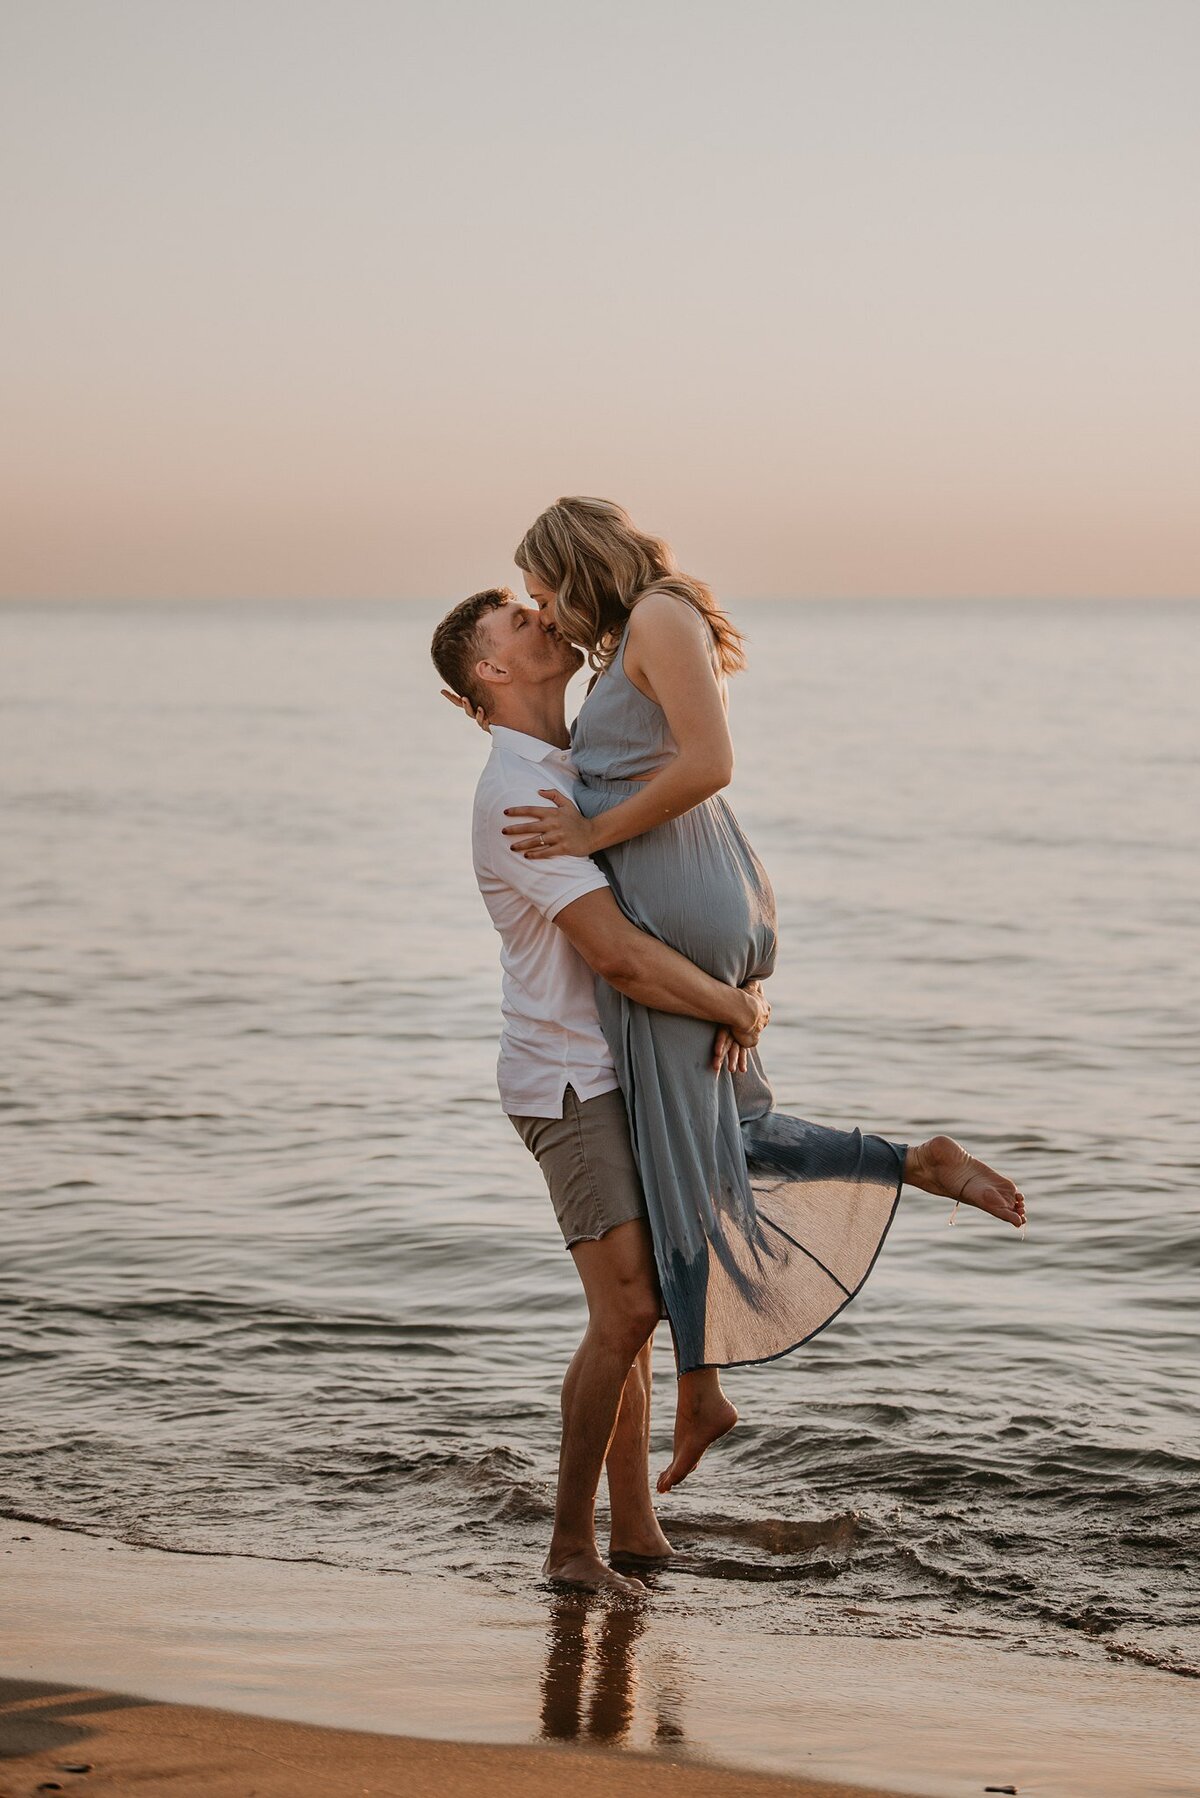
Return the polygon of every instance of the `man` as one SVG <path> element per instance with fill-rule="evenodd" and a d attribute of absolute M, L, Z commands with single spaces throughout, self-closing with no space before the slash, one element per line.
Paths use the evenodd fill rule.
<path fill-rule="evenodd" d="M 672 1550 L 656 1519 L 648 1481 L 651 1341 L 661 1310 L 651 1239 L 620 1092 L 595 1005 L 594 974 L 649 1008 L 710 1020 L 715 1024 L 713 1067 L 754 1045 L 770 1013 L 756 985 L 737 990 L 720 983 L 624 918 L 598 866 L 580 857 L 526 858 L 504 833 L 507 809 L 537 807 L 550 786 L 570 795 L 573 783 L 564 706 L 566 688 L 583 657 L 506 589 L 489 589 L 462 602 L 436 627 L 431 650 L 448 698 L 490 729 L 492 749 L 474 797 L 473 854 L 478 883 L 501 940 L 504 1027 L 497 1075 L 503 1106 L 543 1170 L 563 1235 L 584 1285 L 590 1320 L 562 1387 L 563 1431 L 554 1527 L 544 1572 L 557 1583 L 630 1591 L 641 1586 L 601 1560 L 593 1517 L 601 1469 L 607 1464 L 611 1509 L 610 1558 L 621 1564 L 663 1560 Z M 1011 1223 L 1024 1223 L 1024 1200 L 1013 1184 L 944 1136 L 906 1150 L 905 1183 L 974 1205 Z M 690 1456 L 671 1465 L 675 1480 L 684 1477 L 704 1450 L 701 1442 Z"/>
<path fill-rule="evenodd" d="M 583 657 L 502 588 L 464 600 L 439 626 L 431 646 L 435 664 L 450 689 L 490 723 L 491 752 L 476 791 L 472 850 L 478 883 L 501 940 L 504 1022 L 498 1071 L 501 1103 L 543 1170 L 563 1236 L 578 1269 L 588 1303 L 588 1327 L 567 1372 L 562 1391 L 563 1430 L 553 1534 L 544 1572 L 554 1581 L 590 1588 L 640 1589 L 640 1582 L 605 1565 L 596 1543 L 594 1511 L 601 1470 L 607 1465 L 611 1515 L 610 1556 L 625 1564 L 661 1560 L 672 1551 L 655 1515 L 648 1476 L 652 1337 L 662 1311 L 648 1223 L 613 1062 L 599 1024 L 594 995 L 596 973 L 647 1007 L 713 1021 L 714 1066 L 756 1042 L 770 1011 L 758 988 L 727 987 L 630 923 L 620 911 L 599 867 L 583 857 L 533 861 L 513 852 L 503 831 L 507 806 L 533 802 L 551 784 L 569 795 L 573 785 L 564 708 L 565 690 Z"/>

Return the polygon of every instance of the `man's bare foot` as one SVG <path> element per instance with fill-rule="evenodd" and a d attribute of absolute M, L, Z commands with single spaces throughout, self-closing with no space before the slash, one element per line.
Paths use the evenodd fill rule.
<path fill-rule="evenodd" d="M 675 1422 L 672 1461 L 657 1478 L 657 1492 L 664 1494 L 683 1481 L 694 1469 L 708 1448 L 736 1424 L 739 1412 L 717 1387 L 715 1395 L 706 1391 L 690 1404 L 681 1387 Z"/>
<path fill-rule="evenodd" d="M 647 1588 L 635 1577 L 625 1576 L 612 1570 L 595 1552 L 582 1552 L 556 1557 L 552 1551 L 547 1557 L 542 1570 L 545 1577 L 555 1586 L 587 1591 L 610 1591 L 631 1596 L 643 1594 Z"/>
<path fill-rule="evenodd" d="M 1026 1224 L 1024 1195 L 1013 1182 L 971 1155 L 952 1137 L 938 1135 L 907 1151 L 903 1181 L 930 1193 L 974 1206 L 1018 1228 Z"/>
<path fill-rule="evenodd" d="M 664 1566 L 674 1554 L 672 1546 L 656 1520 L 652 1524 L 634 1531 L 626 1530 L 618 1541 L 615 1536 L 610 1540 L 609 1557 L 614 1564 L 621 1563 L 625 1566 Z"/>

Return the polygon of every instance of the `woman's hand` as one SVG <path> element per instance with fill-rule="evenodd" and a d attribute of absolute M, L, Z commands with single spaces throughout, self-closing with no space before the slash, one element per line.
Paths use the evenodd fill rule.
<path fill-rule="evenodd" d="M 565 855 L 585 857 L 591 853 L 593 833 L 591 821 L 584 817 L 572 800 L 556 788 L 538 790 L 541 796 L 552 801 L 550 807 L 517 806 L 505 808 L 505 815 L 526 821 L 503 827 L 502 834 L 515 838 L 509 847 L 529 859 L 544 859 Z"/>
<path fill-rule="evenodd" d="M 468 699 L 449 690 L 442 688 L 441 692 L 442 696 L 458 709 L 462 709 L 468 718 L 472 718 L 484 732 L 490 734 L 490 723 L 483 709 L 473 707 Z"/>
<path fill-rule="evenodd" d="M 731 1074 L 745 1073 L 748 1068 L 749 1050 L 736 1041 L 727 1027 L 722 1026 L 717 1031 L 714 1041 L 712 1057 L 710 1065 L 715 1072 L 720 1073 L 726 1063 Z"/>

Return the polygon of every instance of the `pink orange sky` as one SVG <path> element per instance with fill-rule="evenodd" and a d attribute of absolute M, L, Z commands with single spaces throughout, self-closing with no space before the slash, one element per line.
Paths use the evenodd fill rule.
<path fill-rule="evenodd" d="M 1200 106 L 1200 6 L 1180 0 L 618 0 L 612 4 L 262 0 L 8 0 L 0 65 L 0 202 L 4 224 L 0 597 L 453 597 L 513 575 L 511 551 L 534 513 L 562 492 L 616 497 L 727 596 L 1200 595 Z"/>

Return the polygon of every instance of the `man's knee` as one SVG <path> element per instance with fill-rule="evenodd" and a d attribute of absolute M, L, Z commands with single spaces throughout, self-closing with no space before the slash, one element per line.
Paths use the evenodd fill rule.
<path fill-rule="evenodd" d="M 587 1294 L 591 1332 L 612 1341 L 633 1358 L 653 1332 L 662 1312 L 649 1232 L 643 1219 L 627 1221 L 598 1239 L 575 1244 L 572 1251 Z"/>
<path fill-rule="evenodd" d="M 594 1307 L 590 1326 L 607 1340 L 629 1354 L 631 1362 L 653 1333 L 661 1315 L 657 1295 L 647 1282 L 620 1282 L 605 1293 L 600 1303 Z"/>

